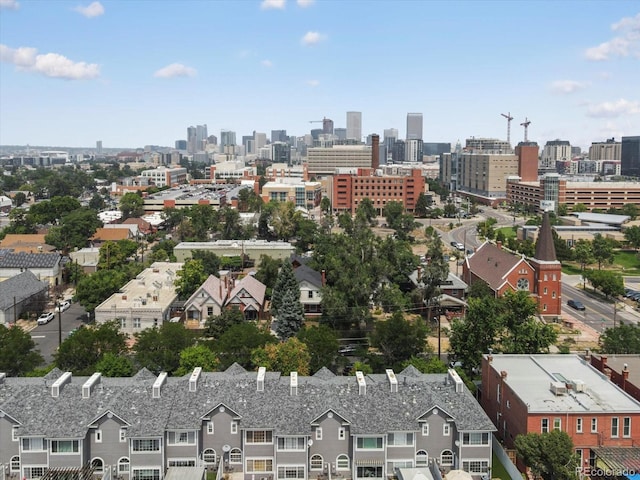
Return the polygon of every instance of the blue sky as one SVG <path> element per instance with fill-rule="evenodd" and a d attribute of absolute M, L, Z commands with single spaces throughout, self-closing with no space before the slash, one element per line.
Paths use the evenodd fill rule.
<path fill-rule="evenodd" d="M 58 1 L 0 0 L 0 144 L 19 144 L 93 147 L 101 139 L 105 148 L 173 144 L 176 139 L 185 139 L 188 125 L 207 124 L 210 135 L 229 128 L 240 136 L 286 128 L 289 135 L 302 135 L 319 126 L 308 121 L 332 118 L 336 127 L 346 127 L 346 111 L 361 111 L 363 135 L 395 127 L 404 138 L 407 112 L 423 112 L 425 141 L 454 143 L 472 136 L 506 138 L 506 121 L 500 113 L 512 113 L 511 139 L 514 144 L 523 139 L 525 118 L 530 119 L 529 138 L 541 144 L 559 137 L 583 148 L 612 136 L 640 135 L 640 4 L 635 1 L 439 1 L 264 0 L 210 1 L 170 0 Z"/>

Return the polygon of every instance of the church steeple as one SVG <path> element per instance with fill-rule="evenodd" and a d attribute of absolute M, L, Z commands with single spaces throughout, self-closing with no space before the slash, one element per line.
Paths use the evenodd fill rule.
<path fill-rule="evenodd" d="M 542 224 L 540 228 L 535 251 L 534 259 L 542 261 L 554 262 L 557 261 L 554 242 L 548 212 L 544 212 L 542 220 Z"/>

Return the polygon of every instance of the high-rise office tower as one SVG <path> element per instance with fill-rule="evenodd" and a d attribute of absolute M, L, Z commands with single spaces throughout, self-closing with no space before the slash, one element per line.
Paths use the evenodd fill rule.
<path fill-rule="evenodd" d="M 347 112 L 346 125 L 347 140 L 354 140 L 361 141 L 362 137 L 362 112 L 355 112 Z"/>
<path fill-rule="evenodd" d="M 253 134 L 254 139 L 255 143 L 256 152 L 261 148 L 265 146 L 267 138 L 266 137 L 266 133 L 262 133 L 254 131 Z"/>
<path fill-rule="evenodd" d="M 248 135 L 250 136 L 242 136 L 242 144 L 245 148 L 245 154 L 250 154 L 254 153 L 255 144 L 253 135 Z"/>
<path fill-rule="evenodd" d="M 218 138 L 214 135 L 209 135 L 207 138 L 207 143 L 210 145 L 217 145 L 218 141 L 217 143 Z"/>
<path fill-rule="evenodd" d="M 384 129 L 384 138 L 383 140 L 386 145 L 390 145 L 394 143 L 398 138 L 399 133 L 397 129 L 395 128 L 391 128 L 389 129 Z"/>
<path fill-rule="evenodd" d="M 323 133 L 326 134 L 333 134 L 334 132 L 334 123 L 331 119 L 323 118 Z"/>
<path fill-rule="evenodd" d="M 187 150 L 187 141 L 185 140 L 176 140 L 175 143 L 175 149 L 178 150 Z"/>
<path fill-rule="evenodd" d="M 407 113 L 407 134 L 406 139 L 409 140 L 415 139 L 422 140 L 423 132 L 423 113 Z"/>
<path fill-rule="evenodd" d="M 206 141 L 208 136 L 207 131 L 207 125 L 206 124 L 202 125 L 197 125 L 196 130 L 196 151 L 204 151 L 206 146 Z"/>
<path fill-rule="evenodd" d="M 423 159 L 423 144 L 422 140 L 418 139 L 407 139 L 405 146 L 405 161 L 412 163 L 422 163 Z"/>
<path fill-rule="evenodd" d="M 96 144 L 96 153 L 98 154 L 102 154 L 103 152 L 102 141 L 97 141 Z"/>
<path fill-rule="evenodd" d="M 640 177 L 640 136 L 621 137 L 621 175 L 628 176 Z"/>
<path fill-rule="evenodd" d="M 221 133 L 220 141 L 221 145 L 223 148 L 227 146 L 235 146 L 236 144 L 236 133 L 232 131 L 224 130 L 222 130 Z"/>
<path fill-rule="evenodd" d="M 346 128 L 334 128 L 334 134 L 337 138 L 339 140 L 346 140 L 347 136 L 347 132 Z"/>
<path fill-rule="evenodd" d="M 271 133 L 271 142 L 287 142 L 288 138 L 286 130 L 272 130 Z"/>
<path fill-rule="evenodd" d="M 187 152 L 192 154 L 197 152 L 197 131 L 196 127 L 191 126 L 187 128 Z"/>

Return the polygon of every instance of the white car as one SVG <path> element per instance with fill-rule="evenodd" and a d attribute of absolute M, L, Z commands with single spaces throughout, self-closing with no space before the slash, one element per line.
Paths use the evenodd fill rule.
<path fill-rule="evenodd" d="M 37 322 L 38 325 L 43 325 L 48 323 L 52 320 L 54 319 L 54 313 L 52 312 L 44 312 L 38 317 Z"/>
<path fill-rule="evenodd" d="M 59 312 L 63 312 L 70 308 L 71 304 L 69 301 L 62 301 L 56 306 L 54 310 L 56 313 Z"/>

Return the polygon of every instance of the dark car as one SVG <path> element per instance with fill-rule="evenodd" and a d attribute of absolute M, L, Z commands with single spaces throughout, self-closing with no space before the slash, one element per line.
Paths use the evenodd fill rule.
<path fill-rule="evenodd" d="M 571 299 L 572 300 L 568 300 L 567 304 L 571 307 L 577 310 L 584 311 L 586 308 L 580 301 Z"/>

